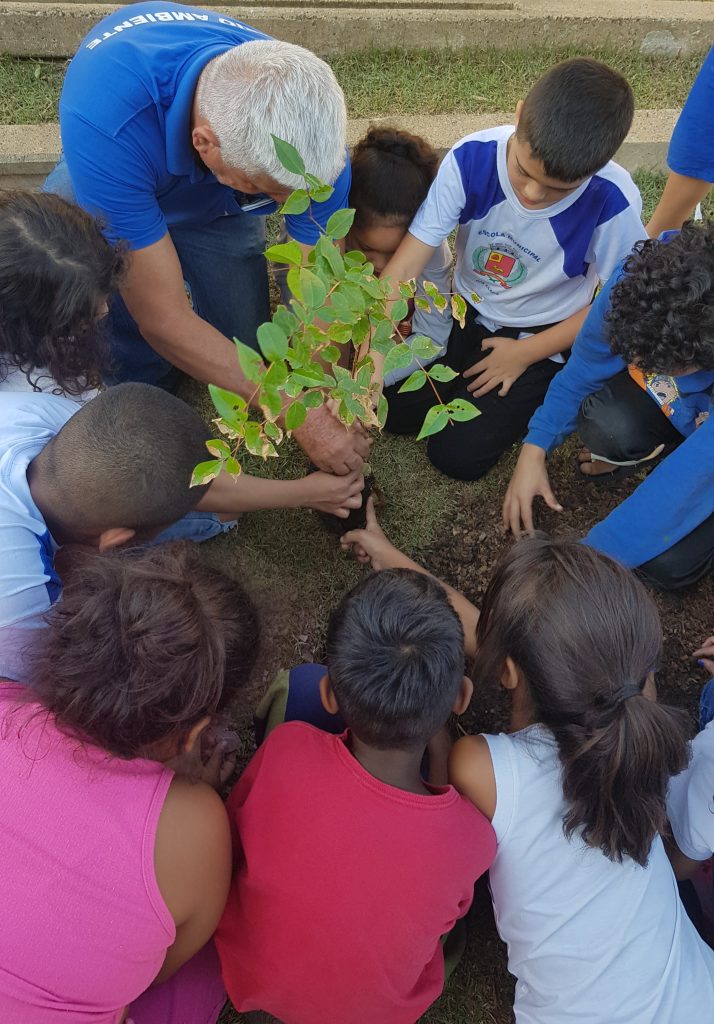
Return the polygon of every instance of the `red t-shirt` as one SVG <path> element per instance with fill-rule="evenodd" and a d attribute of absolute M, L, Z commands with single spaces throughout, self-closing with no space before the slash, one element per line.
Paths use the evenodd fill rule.
<path fill-rule="evenodd" d="M 414 1024 L 443 989 L 443 956 L 439 940 L 470 908 L 475 880 L 491 865 L 496 847 L 494 831 L 485 817 L 451 787 L 431 788 L 431 794 L 416 795 L 385 784 L 369 774 L 349 751 L 345 737 L 331 735 L 297 721 L 279 726 L 260 748 L 239 781 L 227 804 L 237 841 L 237 868 L 224 916 L 216 934 L 226 987 L 238 1011 L 262 1009 L 291 1024 Z"/>

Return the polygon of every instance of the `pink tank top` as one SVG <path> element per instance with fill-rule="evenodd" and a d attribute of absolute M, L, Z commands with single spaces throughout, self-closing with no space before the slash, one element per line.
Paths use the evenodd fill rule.
<path fill-rule="evenodd" d="M 36 703 L 20 703 L 25 688 L 0 682 L 0 1017 L 2 1024 L 117 1024 L 125 1007 L 152 983 L 175 936 L 175 925 L 159 891 L 154 871 L 154 846 L 158 820 L 173 773 L 156 762 L 141 759 L 123 761 L 65 735 Z"/>

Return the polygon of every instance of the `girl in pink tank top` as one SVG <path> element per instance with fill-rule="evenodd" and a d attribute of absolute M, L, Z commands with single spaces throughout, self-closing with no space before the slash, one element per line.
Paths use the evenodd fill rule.
<path fill-rule="evenodd" d="M 116 555 L 85 555 L 49 616 L 47 628 L 37 633 L 28 682 L 33 689 L 0 682 L 0 823 L 3 831 L 0 846 L 0 1020 L 5 1024 L 117 1024 L 126 1018 L 136 1024 L 207 1024 L 216 1020 L 225 998 L 211 938 L 225 903 L 232 868 L 229 829 L 223 804 L 208 780 L 220 784 L 226 746 L 207 742 L 205 728 L 231 702 L 252 668 L 257 646 L 257 623 L 252 605 L 239 585 L 199 562 L 192 545 Z M 202 778 L 196 784 L 177 774 L 179 761 Z"/>

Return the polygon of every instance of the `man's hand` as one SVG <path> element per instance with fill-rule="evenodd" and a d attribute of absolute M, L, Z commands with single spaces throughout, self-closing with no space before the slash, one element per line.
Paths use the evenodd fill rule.
<path fill-rule="evenodd" d="M 371 442 L 366 432 L 360 427 L 348 428 L 336 419 L 329 409 L 324 406 L 310 412 L 306 422 L 294 432 L 294 436 L 313 464 L 323 471 L 340 475 L 345 475 L 360 470 L 369 453 Z"/>
<path fill-rule="evenodd" d="M 693 657 L 697 658 L 702 666 L 709 672 L 711 676 L 714 676 L 714 636 L 711 636 L 705 640 L 700 648 L 693 653 Z"/>
<path fill-rule="evenodd" d="M 392 568 L 414 568 L 414 563 L 388 540 L 378 523 L 375 512 L 373 498 L 369 497 L 366 508 L 366 528 L 345 533 L 342 537 L 340 542 L 342 547 L 345 551 L 351 551 L 360 562 L 370 565 L 376 571 Z"/>
<path fill-rule="evenodd" d="M 524 342 L 530 339 L 517 340 L 503 337 L 491 337 L 483 340 L 481 347 L 491 349 L 491 353 L 462 373 L 465 379 L 475 378 L 468 386 L 467 390 L 476 398 L 486 394 L 499 386 L 499 397 L 505 397 L 513 384 L 529 366 L 531 361 L 527 357 Z"/>
<path fill-rule="evenodd" d="M 312 473 L 304 479 L 304 498 L 301 505 L 342 518 L 347 518 L 351 510 L 362 506 L 362 492 L 364 488 L 364 478 L 360 469 L 348 475 L 338 476 L 320 471 Z"/>
<path fill-rule="evenodd" d="M 522 535 L 521 523 L 526 533 L 532 534 L 534 529 L 532 510 L 533 500 L 536 495 L 540 495 L 551 509 L 561 512 L 562 508 L 551 489 L 546 466 L 546 452 L 536 445 L 524 444 L 505 496 L 502 513 L 503 523 L 506 529 L 510 529 L 516 538 Z"/>

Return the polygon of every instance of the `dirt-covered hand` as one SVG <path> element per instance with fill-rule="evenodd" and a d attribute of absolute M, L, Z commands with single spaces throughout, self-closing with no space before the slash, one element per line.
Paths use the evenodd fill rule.
<path fill-rule="evenodd" d="M 304 481 L 306 495 L 304 503 L 307 507 L 342 518 L 347 518 L 351 510 L 362 506 L 362 493 L 365 484 L 361 469 L 348 475 L 340 476 L 320 471 L 310 474 Z"/>
<path fill-rule="evenodd" d="M 475 378 L 466 388 L 476 398 L 486 394 L 495 388 L 499 387 L 498 395 L 505 398 L 513 384 L 530 365 L 523 341 L 502 337 L 493 337 L 482 340 L 482 348 L 491 350 L 488 355 L 462 373 L 465 379 Z"/>
<path fill-rule="evenodd" d="M 352 552 L 357 559 L 364 564 L 370 564 L 374 570 L 402 567 L 410 562 L 405 555 L 396 548 L 388 539 L 379 525 L 376 516 L 373 500 L 370 496 L 366 508 L 366 528 L 351 531 L 343 535 L 340 542 L 343 549 Z"/>
<path fill-rule="evenodd" d="M 693 657 L 698 659 L 701 665 L 709 672 L 711 676 L 714 676 L 714 636 L 709 636 L 702 644 L 700 648 L 693 652 Z"/>
<path fill-rule="evenodd" d="M 534 498 L 539 494 L 551 509 L 561 512 L 562 508 L 551 489 L 546 464 L 544 450 L 535 445 L 524 444 L 506 493 L 502 511 L 503 523 L 506 529 L 510 529 L 515 537 L 520 537 L 524 531 L 531 535 L 534 529 L 532 508 Z"/>
<path fill-rule="evenodd" d="M 321 470 L 339 475 L 346 475 L 361 469 L 370 449 L 370 438 L 360 427 L 346 428 L 332 413 L 327 407 L 323 406 L 310 412 L 305 423 L 294 432 L 295 438 L 313 463 Z"/>

